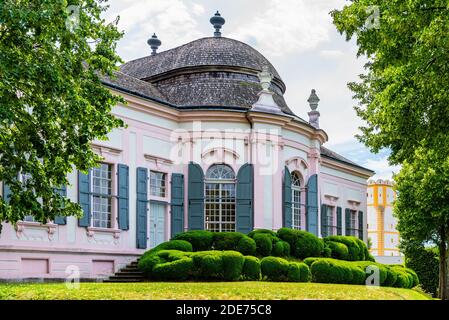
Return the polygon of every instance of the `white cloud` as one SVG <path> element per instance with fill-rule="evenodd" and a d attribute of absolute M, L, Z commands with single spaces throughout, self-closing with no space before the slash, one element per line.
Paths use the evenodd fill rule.
<path fill-rule="evenodd" d="M 364 166 L 373 170 L 376 172 L 376 175 L 371 178 L 375 180 L 380 179 L 387 179 L 391 180 L 393 175 L 393 173 L 397 173 L 401 170 L 401 166 L 391 166 L 388 161 L 388 157 L 384 157 L 378 160 L 374 159 L 367 159 L 364 165 Z"/>
<path fill-rule="evenodd" d="M 236 29 L 232 32 L 230 36 L 244 41 L 255 40 L 258 48 L 269 55 L 276 56 L 285 55 L 291 53 L 298 53 L 315 47 L 320 43 L 329 40 L 330 21 L 331 19 L 329 13 L 331 9 L 339 6 L 342 1 L 334 0 L 316 0 L 312 1 L 300 0 L 270 0 L 263 8 L 263 12 L 257 14 L 249 18 Z M 259 4 L 260 0 L 255 3 Z"/>
<path fill-rule="evenodd" d="M 106 16 L 106 20 L 111 20 L 118 15 L 120 15 L 119 30 L 125 31 L 125 36 L 119 44 L 119 53 L 125 61 L 148 55 L 150 51 L 146 41 L 155 32 L 162 42 L 161 50 L 174 47 L 200 37 L 204 36 L 199 29 L 196 16 L 203 14 L 205 10 L 201 4 L 195 2 L 189 4 L 181 0 L 136 0 L 132 1 L 128 0 L 111 2 L 111 7 Z"/>
<path fill-rule="evenodd" d="M 340 50 L 321 50 L 319 53 L 321 57 L 331 59 L 338 59 L 344 57 L 344 53 Z"/>

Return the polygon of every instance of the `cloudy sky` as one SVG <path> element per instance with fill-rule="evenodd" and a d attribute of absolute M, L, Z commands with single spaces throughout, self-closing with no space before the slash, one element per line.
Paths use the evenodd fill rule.
<path fill-rule="evenodd" d="M 316 89 L 321 101 L 319 107 L 321 114 L 320 125 L 329 135 L 328 147 L 356 162 L 378 172 L 374 178 L 391 178 L 392 172 L 396 172 L 399 168 L 389 166 L 387 159 L 388 152 L 384 151 L 378 154 L 371 154 L 368 149 L 359 143 L 354 136 L 362 123 L 352 107 L 356 104 L 347 86 L 348 82 L 357 80 L 359 74 L 363 72 L 364 59 L 356 59 L 356 41 L 348 42 L 335 30 L 329 12 L 334 9 L 342 8 L 345 4 L 346 0 L 109 0 L 110 8 L 105 18 L 112 21 L 118 14 L 120 18 L 119 28 L 126 33 L 118 45 L 118 51 L 123 60 L 127 61 L 148 55 L 151 51 L 146 41 L 155 31 L 162 42 L 161 50 L 166 50 L 200 38 L 213 35 L 213 29 L 208 20 L 218 9 L 227 22 L 222 30 L 223 36 L 240 40 L 253 46 L 272 62 L 287 85 L 286 100 L 291 109 L 300 117 L 307 120 L 308 105 L 306 101 L 312 88 Z"/>

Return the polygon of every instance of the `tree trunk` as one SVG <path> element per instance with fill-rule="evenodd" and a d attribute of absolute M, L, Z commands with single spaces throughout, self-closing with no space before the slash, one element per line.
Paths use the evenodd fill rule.
<path fill-rule="evenodd" d="M 449 300 L 448 283 L 448 273 L 447 266 L 448 268 L 447 258 L 446 233 L 443 228 L 441 231 L 441 241 L 439 247 L 439 254 L 440 258 L 439 265 L 439 298 L 443 300 Z"/>

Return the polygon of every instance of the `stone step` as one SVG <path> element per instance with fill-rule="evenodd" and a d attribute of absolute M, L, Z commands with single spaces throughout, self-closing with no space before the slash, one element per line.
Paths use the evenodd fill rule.
<path fill-rule="evenodd" d="M 113 278 L 111 277 L 108 279 L 103 280 L 104 283 L 130 283 L 143 282 L 143 278 L 141 279 L 136 279 L 118 278 Z"/>
<path fill-rule="evenodd" d="M 117 273 L 113 276 L 109 277 L 112 278 L 129 278 L 127 279 L 136 278 L 142 278 L 144 277 L 143 274 L 136 274 L 120 273 L 121 272 Z"/>
<path fill-rule="evenodd" d="M 128 272 L 139 272 L 139 269 L 136 267 L 126 267 L 122 269 L 119 271 Z"/>

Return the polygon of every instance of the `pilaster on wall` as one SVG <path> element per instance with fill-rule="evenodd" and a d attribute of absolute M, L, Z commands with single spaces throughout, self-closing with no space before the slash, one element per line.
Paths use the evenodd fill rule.
<path fill-rule="evenodd" d="M 312 140 L 311 144 L 311 148 L 308 154 L 309 173 L 309 177 L 307 177 L 307 182 L 311 175 L 318 175 L 318 209 L 317 207 L 318 214 L 318 226 L 317 224 L 318 235 L 321 235 L 321 223 L 319 223 L 321 220 L 321 185 L 320 172 L 321 150 L 320 151 L 321 143 L 317 140 Z"/>

